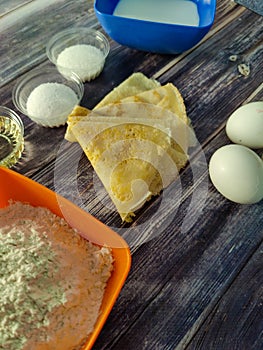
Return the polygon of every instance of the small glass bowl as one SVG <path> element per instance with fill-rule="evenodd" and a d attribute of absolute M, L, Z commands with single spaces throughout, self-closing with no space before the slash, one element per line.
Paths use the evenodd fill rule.
<path fill-rule="evenodd" d="M 20 117 L 12 110 L 4 106 L 0 106 L 0 166 L 7 167 L 11 167 L 18 161 L 22 154 L 24 147 L 24 128 L 23 123 Z"/>
<path fill-rule="evenodd" d="M 84 91 L 84 86 L 77 76 L 73 72 L 67 78 L 60 74 L 56 68 L 54 67 L 48 68 L 36 69 L 25 75 L 22 79 L 18 81 L 13 90 L 12 94 L 13 102 L 17 109 L 36 123 L 46 127 L 57 127 L 65 124 L 68 116 L 74 108 L 82 99 Z M 52 94 L 50 89 L 49 96 L 42 94 L 38 99 L 33 102 L 38 105 L 34 109 L 39 109 L 33 114 L 28 112 L 28 100 L 34 90 L 42 85 L 45 85 L 51 82 L 50 86 L 56 84 L 63 85 L 63 88 L 67 87 L 72 96 L 74 92 L 75 94 L 74 102 L 70 103 L 66 96 L 61 97 L 61 94 Z"/>
<path fill-rule="evenodd" d="M 46 47 L 46 53 L 50 61 L 55 64 L 60 73 L 66 76 L 72 72 L 78 75 L 83 82 L 93 80 L 100 74 L 104 67 L 105 62 L 110 50 L 109 40 L 99 31 L 82 27 L 75 27 L 77 28 L 68 29 L 60 32 L 51 38 Z"/>

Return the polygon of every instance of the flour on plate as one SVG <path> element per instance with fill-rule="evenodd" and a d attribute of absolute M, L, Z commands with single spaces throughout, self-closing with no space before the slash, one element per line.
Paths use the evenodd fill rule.
<path fill-rule="evenodd" d="M 62 219 L 45 208 L 32 206 L 16 202 L 0 210 L 0 343 L 3 349 L 16 350 L 43 350 L 54 349 L 58 350 L 79 349 L 93 329 L 98 316 L 105 288 L 113 267 L 113 260 L 110 249 L 103 247 L 97 247 L 83 238 Z"/>

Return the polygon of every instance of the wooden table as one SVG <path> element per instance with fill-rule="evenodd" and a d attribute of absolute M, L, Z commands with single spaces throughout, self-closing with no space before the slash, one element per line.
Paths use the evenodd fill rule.
<path fill-rule="evenodd" d="M 213 152 L 221 146 L 230 143 L 225 134 L 225 123 L 230 114 L 238 107 L 251 101 L 263 100 L 262 80 L 263 64 L 262 57 L 263 21 L 261 16 L 229 0 L 218 0 L 215 23 L 203 42 L 194 49 L 180 55 L 163 55 L 143 52 L 124 47 L 111 40 L 111 50 L 103 72 L 96 80 L 85 84 L 85 93 L 81 104 L 91 109 L 106 94 L 136 70 L 163 83 L 172 82 L 177 86 L 185 100 L 186 108 L 201 147 L 191 158 L 188 166 L 181 172 L 178 181 L 165 190 L 164 194 L 145 205 L 131 225 L 123 225 L 118 215 L 109 204 L 99 200 L 96 193 L 99 183 L 86 157 L 81 153 L 78 145 L 64 142 L 65 127 L 51 129 L 39 126 L 21 114 L 25 127 L 25 150 L 22 159 L 13 169 L 65 195 L 121 234 L 131 246 L 132 258 L 132 267 L 125 285 L 93 349 L 137 350 L 190 349 L 257 350 L 263 347 L 262 293 L 263 271 L 262 267 L 263 209 L 262 202 L 252 205 L 240 205 L 223 198 L 212 185 L 209 179 L 207 164 Z M 58 31 L 73 26 L 85 26 L 102 30 L 94 14 L 92 1 L 82 0 L 8 0 L 0 2 L 0 37 L 1 41 L 0 104 L 15 109 L 12 100 L 12 89 L 17 79 L 37 66 L 46 67 L 50 66 L 45 53 L 45 46 L 50 37 Z M 239 73 L 238 65 L 244 63 L 250 67 L 250 73 L 247 77 Z M 78 156 L 79 162 L 76 174 L 70 167 L 70 162 Z M 237 61 L 230 61 L 231 55 L 237 55 Z M 180 181 L 180 195 L 175 191 Z"/>

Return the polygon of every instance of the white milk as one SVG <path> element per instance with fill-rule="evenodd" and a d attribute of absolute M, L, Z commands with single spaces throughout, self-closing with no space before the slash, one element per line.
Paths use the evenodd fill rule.
<path fill-rule="evenodd" d="M 120 0 L 117 5 L 113 13 L 113 15 L 143 20 L 166 23 L 175 24 L 189 25 L 194 26 L 198 26 L 199 22 L 199 18 L 197 6 L 193 1 L 187 0 Z"/>

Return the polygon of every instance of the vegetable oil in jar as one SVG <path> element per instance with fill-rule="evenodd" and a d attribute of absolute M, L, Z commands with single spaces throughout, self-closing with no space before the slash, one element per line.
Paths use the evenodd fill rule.
<path fill-rule="evenodd" d="M 24 139 L 23 135 L 24 131 L 23 123 L 17 114 L 8 108 L 4 107 L 0 107 L 0 166 L 9 167 L 13 166 L 17 162 L 21 156 L 24 148 Z"/>

